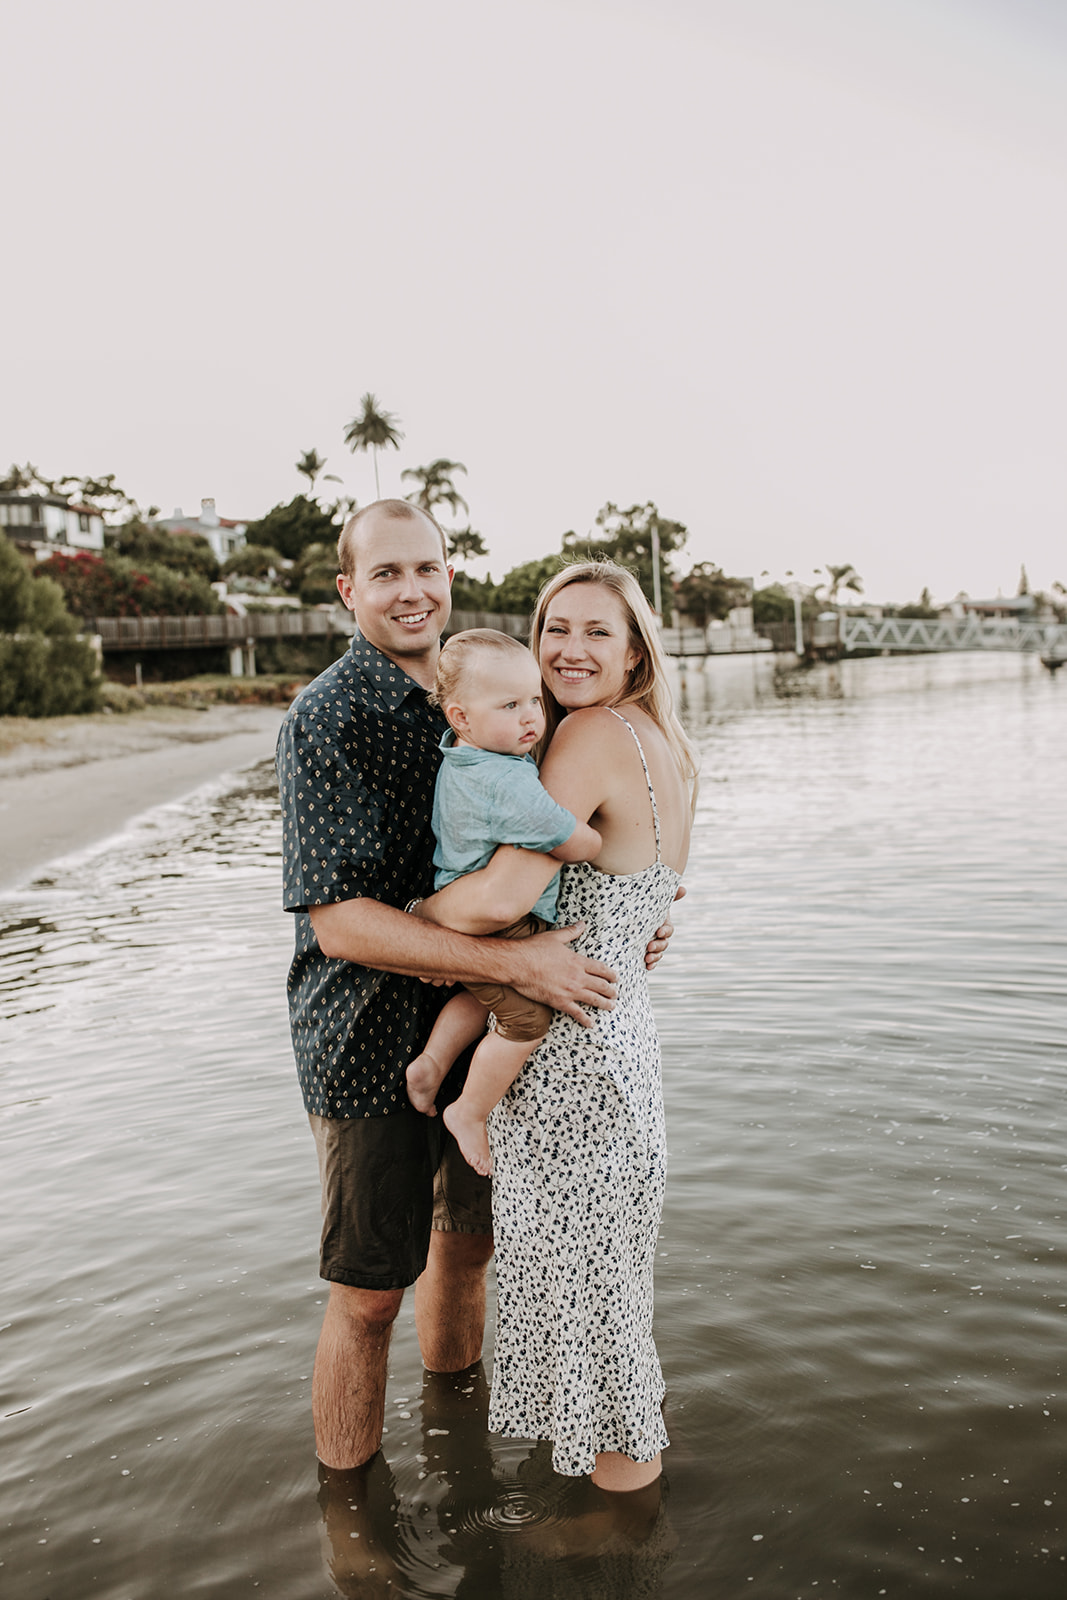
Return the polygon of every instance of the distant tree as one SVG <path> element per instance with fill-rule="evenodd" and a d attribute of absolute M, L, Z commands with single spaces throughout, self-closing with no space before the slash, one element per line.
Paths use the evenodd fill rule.
<path fill-rule="evenodd" d="M 16 493 L 32 488 L 35 483 L 40 483 L 39 475 L 36 468 L 29 463 L 22 467 L 12 463 L 7 473 L 0 481 L 0 492 L 9 493 Z"/>
<path fill-rule="evenodd" d="M 103 556 L 85 550 L 75 553 L 57 552 L 39 566 L 43 574 L 55 580 L 62 591 L 68 608 L 77 617 L 217 614 L 223 607 L 207 580 L 196 572 L 183 572 L 159 563 L 148 563 L 141 569 L 130 559 L 107 550 Z"/>
<path fill-rule="evenodd" d="M 155 516 L 159 511 L 155 506 L 143 511 L 134 499 L 116 485 L 114 473 L 97 477 L 66 475 L 50 480 L 30 462 L 22 466 L 12 465 L 7 474 L 0 482 L 0 492 L 36 491 L 51 496 L 57 496 L 92 507 L 106 517 L 123 517 L 127 520 Z"/>
<path fill-rule="evenodd" d="M 336 582 L 338 567 L 335 540 L 326 543 L 311 544 L 305 547 L 290 576 L 290 586 L 299 596 L 304 606 L 338 602 Z"/>
<path fill-rule="evenodd" d="M 279 551 L 270 547 L 246 544 L 243 548 L 230 555 L 222 566 L 223 577 L 240 576 L 259 578 L 268 577 L 273 572 L 279 575 L 282 571 L 286 560 Z"/>
<path fill-rule="evenodd" d="M 792 622 L 794 618 L 794 602 L 790 593 L 778 582 L 755 591 L 752 598 L 753 615 L 755 624 L 760 625 L 784 622 Z"/>
<path fill-rule="evenodd" d="M 492 579 L 480 580 L 471 577 L 465 572 L 460 570 L 456 573 L 451 592 L 453 611 L 462 610 L 490 613 L 502 611 L 509 609 L 499 602 L 500 587 L 493 583 Z"/>
<path fill-rule="evenodd" d="M 895 607 L 884 607 L 885 614 L 898 616 L 906 619 L 929 620 L 935 619 L 938 614 L 937 609 L 933 606 L 929 588 L 924 588 L 918 601 Z"/>
<path fill-rule="evenodd" d="M 304 452 L 295 465 L 297 472 L 307 477 L 309 482 L 309 493 L 314 497 L 315 478 L 322 473 L 327 462 L 325 458 L 319 456 L 316 448 Z"/>
<path fill-rule="evenodd" d="M 398 419 L 392 414 L 380 409 L 376 397 L 368 391 L 361 398 L 361 412 L 348 424 L 343 439 L 353 452 L 371 450 L 374 466 L 376 498 L 381 499 L 378 468 L 378 450 L 388 446 L 398 449 L 403 435 L 397 427 Z"/>
<path fill-rule="evenodd" d="M 461 565 L 467 561 L 487 557 L 489 552 L 481 535 L 468 526 L 466 529 L 450 530 L 447 535 L 447 547 L 449 557 L 454 557 Z"/>
<path fill-rule="evenodd" d="M 557 553 L 524 563 L 510 570 L 501 581 L 496 590 L 494 610 L 525 616 L 532 611 L 537 596 L 545 582 L 559 571 L 567 562 Z"/>
<path fill-rule="evenodd" d="M 608 557 L 633 572 L 650 603 L 654 604 L 653 563 L 653 529 L 658 533 L 662 592 L 666 603 L 675 575 L 670 555 L 682 548 L 688 537 L 688 530 L 682 523 L 663 517 L 653 502 L 621 509 L 611 502 L 602 507 L 596 518 L 599 533 L 586 535 L 569 532 L 564 535 L 562 545 L 565 556 L 571 560 Z"/>
<path fill-rule="evenodd" d="M 137 519 L 105 531 L 105 547 L 119 555 L 128 557 L 139 569 L 154 564 L 170 567 L 178 571 L 197 574 L 210 582 L 217 581 L 220 573 L 219 563 L 209 542 L 203 535 L 193 532 L 183 532 L 172 534 Z"/>
<path fill-rule="evenodd" d="M 824 569 L 829 577 L 829 582 L 819 586 L 825 588 L 829 604 L 836 605 L 839 590 L 843 587 L 861 596 L 863 592 L 863 582 L 852 563 L 840 565 L 826 564 Z"/>
<path fill-rule="evenodd" d="M 89 642 L 78 636 L 76 623 L 65 607 L 61 588 L 48 578 L 33 573 L 8 539 L 0 534 L 0 715 L 47 716 L 94 711 L 99 700 L 99 679 L 95 654 Z"/>
<path fill-rule="evenodd" d="M 1022 597 L 1030 595 L 1031 591 L 1027 571 L 1025 565 L 1021 565 L 1017 591 L 1017 596 Z"/>
<path fill-rule="evenodd" d="M 287 559 L 296 561 L 308 545 L 322 543 L 335 545 L 343 523 L 333 510 L 325 510 L 315 501 L 302 494 L 286 504 L 276 506 L 262 518 L 248 525 L 246 531 L 246 543 L 276 548 Z"/>
<path fill-rule="evenodd" d="M 418 490 L 407 498 L 425 510 L 435 513 L 435 509 L 443 504 L 449 506 L 453 514 L 458 514 L 460 507 L 469 514 L 469 507 L 454 485 L 453 474 L 461 470 L 465 475 L 467 470 L 462 463 L 444 458 L 438 458 L 425 466 L 402 470 L 401 480 L 411 480 L 419 485 Z"/>
<path fill-rule="evenodd" d="M 359 503 L 356 497 L 348 495 L 338 495 L 336 499 L 325 508 L 328 515 L 341 526 L 359 507 Z M 326 475 L 327 479 L 340 482 L 340 479 L 333 479 L 333 475 Z"/>
<path fill-rule="evenodd" d="M 710 562 L 700 562 L 676 586 L 675 595 L 685 612 L 699 621 L 699 626 L 706 627 L 711 619 L 724 619 L 733 607 L 748 603 L 750 589 L 745 581 L 727 577 L 718 566 Z"/>

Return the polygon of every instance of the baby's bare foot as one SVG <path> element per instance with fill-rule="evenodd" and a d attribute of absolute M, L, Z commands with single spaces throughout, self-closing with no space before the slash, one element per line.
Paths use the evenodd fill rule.
<path fill-rule="evenodd" d="M 475 1171 L 484 1176 L 492 1175 L 492 1163 L 485 1119 L 469 1114 L 463 1106 L 462 1099 L 445 1108 L 443 1115 L 444 1122 L 457 1141 L 462 1155 Z"/>
<path fill-rule="evenodd" d="M 429 1054 L 423 1053 L 413 1059 L 406 1070 L 406 1082 L 409 1101 L 415 1109 L 429 1116 L 436 1116 L 435 1099 L 445 1074 Z"/>

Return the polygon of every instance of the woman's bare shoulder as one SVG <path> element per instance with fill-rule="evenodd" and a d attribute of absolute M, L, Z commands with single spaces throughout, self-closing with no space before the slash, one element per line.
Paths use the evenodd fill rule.
<path fill-rule="evenodd" d="M 575 730 L 588 730 L 592 728 L 621 729 L 622 725 L 617 715 L 608 706 L 590 706 L 569 711 L 556 728 L 556 736 L 565 731 L 573 736 Z"/>
<path fill-rule="evenodd" d="M 549 748 L 558 754 L 567 754 L 579 750 L 585 759 L 591 747 L 606 748 L 622 739 L 632 739 L 622 721 L 608 707 L 594 706 L 570 711 L 555 730 Z"/>

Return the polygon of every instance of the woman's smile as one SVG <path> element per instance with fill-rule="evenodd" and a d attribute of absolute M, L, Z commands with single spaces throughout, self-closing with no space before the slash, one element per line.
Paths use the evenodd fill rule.
<path fill-rule="evenodd" d="M 575 583 L 560 591 L 549 608 L 540 642 L 539 661 L 546 683 L 560 705 L 568 710 L 590 705 L 613 705 L 624 697 L 629 687 L 631 673 L 639 658 L 630 641 L 628 621 L 623 603 L 614 592 L 596 583 Z"/>

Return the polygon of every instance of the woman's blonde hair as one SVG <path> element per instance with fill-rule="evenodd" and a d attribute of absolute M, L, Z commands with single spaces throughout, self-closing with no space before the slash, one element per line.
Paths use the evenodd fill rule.
<path fill-rule="evenodd" d="M 433 688 L 428 691 L 429 702 L 443 709 L 449 704 L 462 702 L 462 686 L 464 677 L 478 660 L 489 654 L 530 657 L 531 653 L 519 640 L 493 629 L 475 628 L 452 635 L 443 643 L 438 659 Z"/>
<path fill-rule="evenodd" d="M 630 674 L 630 684 L 615 704 L 616 710 L 633 704 L 650 716 L 660 729 L 691 791 L 694 807 L 699 759 L 675 712 L 666 663 L 655 614 L 632 573 L 609 559 L 587 561 L 566 566 L 546 582 L 537 599 L 531 621 L 530 647 L 539 664 L 541 641 L 550 605 L 562 590 L 574 584 L 597 584 L 618 596 L 626 614 L 630 646 L 640 658 Z M 544 695 L 546 714 L 546 742 L 565 714 L 546 685 Z"/>

